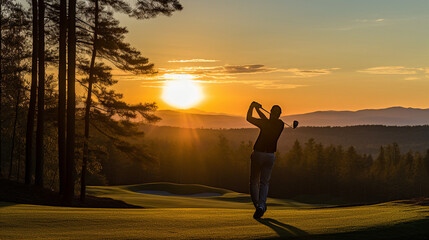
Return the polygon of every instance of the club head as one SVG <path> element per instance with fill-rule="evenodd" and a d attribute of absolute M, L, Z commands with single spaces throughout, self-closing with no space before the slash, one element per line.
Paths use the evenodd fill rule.
<path fill-rule="evenodd" d="M 293 120 L 293 129 L 294 129 L 298 126 L 299 122 L 295 120 L 294 122 Z"/>

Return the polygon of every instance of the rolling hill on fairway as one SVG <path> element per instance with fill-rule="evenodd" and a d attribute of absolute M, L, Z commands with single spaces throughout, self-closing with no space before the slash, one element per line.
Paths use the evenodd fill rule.
<path fill-rule="evenodd" d="M 257 221 L 252 218 L 253 209 L 248 195 L 227 190 L 199 185 L 190 185 L 162 183 L 104 187 L 89 186 L 88 192 L 94 195 L 119 199 L 145 208 L 141 209 L 118 209 L 58 207 L 8 203 L 4 202 L 0 203 L 0 212 L 1 220 L 0 239 L 167 239 L 275 239 L 279 238 L 320 239 L 424 239 L 429 233 L 429 207 L 401 202 L 391 202 L 379 204 L 347 207 L 305 204 L 289 200 L 269 199 L 269 209 L 263 219 Z M 168 196 L 139 193 L 146 190 L 154 190 L 168 192 L 172 194 L 190 196 Z M 193 194 L 208 193 L 218 193 L 216 197 L 189 197 Z"/>
<path fill-rule="evenodd" d="M 194 184 L 157 183 L 150 183 L 148 184 L 129 185 L 119 186 L 91 186 L 87 189 L 89 194 L 101 197 L 107 197 L 124 201 L 130 204 L 140 206 L 147 208 L 175 208 L 179 207 L 184 208 L 222 208 L 245 209 L 251 209 L 253 205 L 248 194 L 239 193 L 221 188 L 217 188 Z M 328 205 L 310 205 L 289 200 L 277 199 L 270 199 L 270 206 L 275 208 L 279 207 L 284 208 L 311 208 L 317 206 L 330 206 Z M 211 197 L 189 197 L 196 194 L 203 194 L 206 193 L 216 193 L 216 195 Z M 146 190 L 171 193 L 168 197 L 161 193 L 160 194 L 144 193 Z"/>

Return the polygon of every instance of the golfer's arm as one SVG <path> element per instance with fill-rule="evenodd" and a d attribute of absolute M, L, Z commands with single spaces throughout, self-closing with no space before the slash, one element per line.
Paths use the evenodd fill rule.
<path fill-rule="evenodd" d="M 263 120 L 259 119 L 258 119 L 252 116 L 253 114 L 253 110 L 254 106 L 252 104 L 249 108 L 249 109 L 247 113 L 247 121 L 252 124 L 258 127 L 260 127 L 261 123 L 259 122 Z"/>
<path fill-rule="evenodd" d="M 255 108 L 258 114 L 261 119 L 268 119 L 264 114 L 264 112 L 263 114 L 259 108 Z"/>
<path fill-rule="evenodd" d="M 253 124 L 253 120 L 256 119 L 252 116 L 253 114 L 253 110 L 254 106 L 252 105 L 250 105 L 247 113 L 247 117 L 246 120 L 251 123 Z"/>

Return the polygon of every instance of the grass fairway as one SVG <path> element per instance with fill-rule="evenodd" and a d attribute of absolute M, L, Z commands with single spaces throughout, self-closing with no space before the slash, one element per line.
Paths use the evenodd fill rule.
<path fill-rule="evenodd" d="M 224 190 L 195 185 L 178 185 L 162 183 L 141 185 L 109 187 L 90 187 L 89 193 L 122 200 L 128 203 L 145 207 L 145 209 L 108 209 L 56 207 L 5 203 L 0 203 L 0 239 L 166 239 L 266 239 L 282 237 L 296 237 L 306 239 L 407 239 L 428 239 L 424 237 L 429 235 L 429 207 L 391 202 L 376 205 L 347 207 L 332 207 L 304 204 L 286 200 L 268 199 L 272 203 L 263 219 L 259 221 L 252 219 L 253 210 L 247 195 Z M 206 197 L 162 196 L 138 193 L 134 191 L 156 190 L 180 194 L 193 194 L 211 191 L 223 194 L 222 196 Z"/>

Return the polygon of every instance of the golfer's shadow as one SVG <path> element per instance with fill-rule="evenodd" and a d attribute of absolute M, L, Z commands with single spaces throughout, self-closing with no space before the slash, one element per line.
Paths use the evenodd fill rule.
<path fill-rule="evenodd" d="M 283 223 L 271 218 L 262 218 L 257 220 L 259 222 L 269 227 L 275 231 L 280 237 L 289 237 L 304 236 L 308 235 L 308 233 L 302 230 L 287 224 Z"/>

